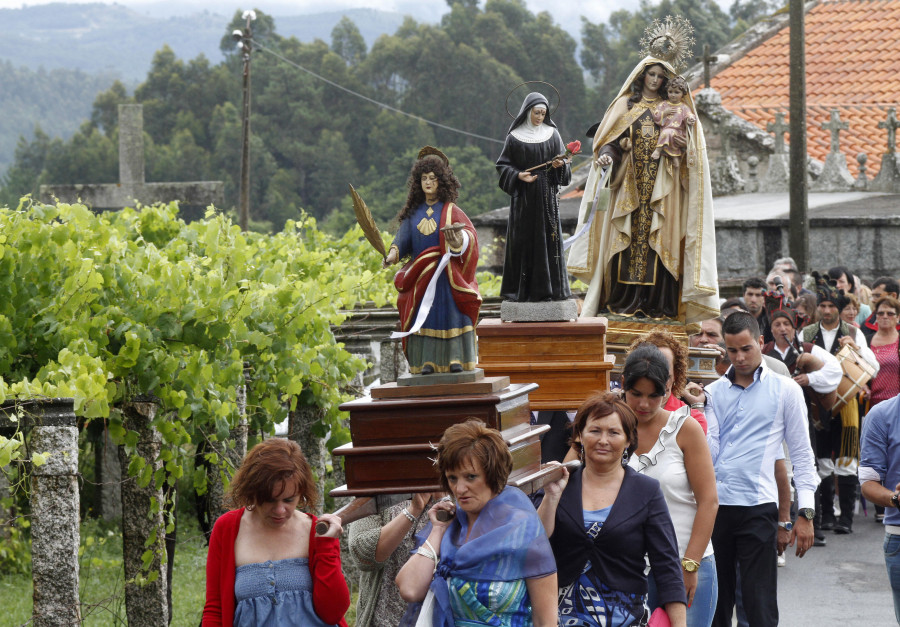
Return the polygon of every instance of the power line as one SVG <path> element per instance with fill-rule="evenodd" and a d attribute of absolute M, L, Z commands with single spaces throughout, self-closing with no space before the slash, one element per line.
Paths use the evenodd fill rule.
<path fill-rule="evenodd" d="M 343 86 L 320 75 L 290 60 L 273 50 L 268 48 L 256 40 L 252 40 L 257 49 L 267 52 L 282 61 L 334 87 L 363 100 L 380 107 L 396 113 L 428 124 L 433 126 L 475 138 L 504 145 L 504 141 L 455 128 L 414 115 L 373 99 Z"/>

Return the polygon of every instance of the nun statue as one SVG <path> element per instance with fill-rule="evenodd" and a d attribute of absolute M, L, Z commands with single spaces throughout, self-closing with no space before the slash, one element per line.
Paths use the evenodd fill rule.
<path fill-rule="evenodd" d="M 530 302 L 565 300 L 571 298 L 563 250 L 562 234 L 559 217 L 558 189 L 571 181 L 571 170 L 568 160 L 564 158 L 565 148 L 555 124 L 551 119 L 548 100 L 537 91 L 527 95 L 508 132 L 502 153 L 496 163 L 500 188 L 511 197 L 501 291 L 502 298 L 509 301 Z"/>

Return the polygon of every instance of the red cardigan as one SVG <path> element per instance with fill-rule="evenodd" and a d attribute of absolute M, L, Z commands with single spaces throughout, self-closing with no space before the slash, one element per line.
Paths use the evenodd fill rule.
<path fill-rule="evenodd" d="M 235 576 L 235 565 L 234 544 L 239 531 L 241 518 L 245 510 L 241 509 L 228 512 L 217 519 L 210 538 L 207 564 L 206 601 L 203 612 L 202 626 L 232 626 L 236 604 L 234 594 Z M 316 517 L 310 514 L 312 520 L 309 542 L 309 566 L 313 582 L 313 603 L 316 614 L 327 624 L 348 627 L 343 617 L 350 605 L 350 593 L 341 569 L 339 538 L 315 537 Z"/>

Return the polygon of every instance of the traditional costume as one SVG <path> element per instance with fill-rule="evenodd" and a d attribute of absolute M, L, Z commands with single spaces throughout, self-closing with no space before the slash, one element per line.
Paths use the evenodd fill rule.
<path fill-rule="evenodd" d="M 859 456 L 859 405 L 854 399 L 844 405 L 838 416 L 832 416 L 830 409 L 820 411 L 820 428 L 816 430 L 814 444 L 819 474 L 822 480 L 820 486 L 822 529 L 837 529 L 836 524 L 840 524 L 840 530 L 848 534 L 852 529 L 852 518 L 859 484 L 857 476 Z M 860 329 L 840 320 L 836 329 L 827 330 L 819 322 L 803 327 L 801 335 L 802 341 L 814 344 L 835 356 L 842 348 L 841 337 L 850 336 L 857 346 L 860 356 L 877 370 L 879 366 Z M 843 292 L 815 272 L 817 303 L 832 302 L 840 312 L 848 302 Z M 834 499 L 834 479 L 836 475 L 838 484 L 841 515 L 840 521 L 835 520 L 833 503 Z"/>
<path fill-rule="evenodd" d="M 426 365 L 436 372 L 449 372 L 456 364 L 463 370 L 473 370 L 477 359 L 475 328 L 481 300 L 475 275 L 478 258 L 478 247 L 475 229 L 466 214 L 453 203 L 438 202 L 433 205 L 421 204 L 410 217 L 403 220 L 392 244 L 398 250 L 400 259 L 412 257 L 395 276 L 394 282 L 398 292 L 398 307 L 402 332 L 415 331 L 403 339 L 404 348 L 411 372 L 418 375 Z M 460 222 L 466 236 L 462 247 L 456 251 L 449 245 L 441 228 Z M 432 278 L 438 274 L 432 288 Z M 419 320 L 420 311 L 425 320 Z"/>
<path fill-rule="evenodd" d="M 601 121 L 593 141 L 594 162 L 585 187 L 576 232 L 598 211 L 587 233 L 573 243 L 568 259 L 568 271 L 589 285 L 582 311 L 582 316 L 595 316 L 601 310 L 619 314 L 674 319 L 693 324 L 719 315 L 719 309 L 711 183 L 704 134 L 699 121 L 689 130 L 686 156 L 677 172 L 670 160 L 652 160 L 660 130 L 653 120 L 652 110 L 664 95 L 650 101 L 643 99 L 628 108 L 631 85 L 650 66 L 661 65 L 671 78 L 676 74 L 671 64 L 649 55 L 636 66 Z M 610 176 L 605 180 L 595 160 L 605 153 L 613 159 Z M 697 112 L 689 92 L 683 100 L 695 117 Z M 631 151 L 624 151 L 619 142 L 626 137 L 631 143 Z"/>
<path fill-rule="evenodd" d="M 562 235 L 559 217 L 558 189 L 571 181 L 571 170 L 568 162 L 558 168 L 546 166 L 531 171 L 538 179 L 528 184 L 517 177 L 521 172 L 549 161 L 564 154 L 565 148 L 556 127 L 550 116 L 548 100 L 541 94 L 533 91 L 524 100 L 518 114 L 510 126 L 503 150 L 496 164 L 500 188 L 511 197 L 501 291 L 503 299 L 521 302 L 532 302 L 569 299 L 571 295 L 563 256 Z M 531 110 L 536 106 L 543 106 L 548 112 L 542 124 L 535 126 L 531 121 Z"/>

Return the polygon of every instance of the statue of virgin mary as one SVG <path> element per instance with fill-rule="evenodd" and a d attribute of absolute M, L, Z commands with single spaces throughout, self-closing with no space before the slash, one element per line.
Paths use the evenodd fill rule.
<path fill-rule="evenodd" d="M 648 55 L 636 66 L 606 112 L 593 137 L 593 161 L 582 200 L 576 232 L 597 212 L 586 234 L 573 243 L 567 261 L 568 271 L 589 285 L 581 316 L 594 316 L 604 313 L 696 323 L 719 315 L 712 194 L 704 134 L 699 119 L 688 134 L 685 158 L 677 167 L 670 159 L 652 158 L 661 127 L 653 121 L 653 109 L 666 95 L 666 83 L 677 75 L 669 61 Z M 695 116 L 697 112 L 690 92 L 683 99 Z"/>

